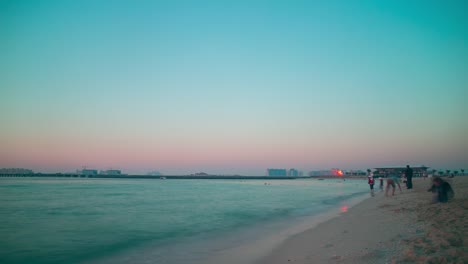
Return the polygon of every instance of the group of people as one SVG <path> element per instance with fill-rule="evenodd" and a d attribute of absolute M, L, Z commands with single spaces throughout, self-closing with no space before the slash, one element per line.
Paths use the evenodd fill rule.
<path fill-rule="evenodd" d="M 394 173 L 390 174 L 388 178 L 386 179 L 387 183 L 386 192 L 386 196 L 388 196 L 388 192 L 391 186 L 393 188 L 392 195 L 394 195 L 396 187 L 397 185 L 401 193 L 402 191 L 400 183 L 400 177 L 398 174 Z M 405 172 L 406 182 L 407 189 L 412 189 L 413 187 L 412 180 L 413 172 L 413 171 L 408 164 Z M 371 191 L 373 191 L 374 187 L 375 181 L 374 177 L 370 174 L 368 178 L 368 183 L 370 187 Z M 383 191 L 383 178 L 379 176 L 380 187 Z"/>
<path fill-rule="evenodd" d="M 449 183 L 445 181 L 439 177 L 433 177 L 433 184 L 429 190 L 434 193 L 432 202 L 435 203 L 439 202 L 444 203 L 449 201 L 455 195 Z M 400 175 L 394 173 L 389 175 L 386 179 L 387 183 L 385 194 L 387 197 L 391 186 L 392 188 L 392 197 L 395 193 L 396 187 L 397 185 L 402 194 L 402 189 L 400 183 Z M 406 189 L 412 189 L 413 187 L 412 179 L 413 175 L 413 171 L 408 164 L 404 173 L 406 180 Z M 372 196 L 373 194 L 375 180 L 373 176 L 369 175 L 368 179 L 368 183 L 370 187 Z M 383 178 L 379 176 L 380 188 L 383 191 Z"/>

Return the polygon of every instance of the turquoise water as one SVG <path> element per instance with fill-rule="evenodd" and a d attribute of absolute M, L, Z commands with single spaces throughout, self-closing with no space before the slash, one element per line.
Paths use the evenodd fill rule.
<path fill-rule="evenodd" d="M 0 178 L 0 263 L 110 263 L 114 259 L 126 259 L 125 255 L 131 256 L 131 262 L 142 263 L 180 263 L 195 262 L 211 254 L 222 241 L 229 240 L 226 248 L 242 242 L 241 237 L 255 229 L 260 235 L 263 227 L 276 223 L 292 223 L 296 220 L 332 210 L 338 210 L 344 202 L 368 192 L 366 181 L 350 180 L 346 181 L 332 180 L 251 180 L 247 181 L 233 180 L 174 180 L 110 179 L 36 178 Z M 203 243 L 203 250 L 194 250 Z M 173 248 L 184 248 L 183 252 Z"/>

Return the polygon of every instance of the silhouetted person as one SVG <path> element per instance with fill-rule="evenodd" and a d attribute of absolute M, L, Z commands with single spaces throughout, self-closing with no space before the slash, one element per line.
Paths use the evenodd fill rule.
<path fill-rule="evenodd" d="M 445 203 L 447 202 L 454 197 L 454 193 L 449 183 L 443 180 L 442 178 L 438 177 L 434 177 L 433 179 L 433 183 L 432 187 L 427 191 L 429 191 L 433 192 L 435 194 L 433 198 L 433 203 Z"/>
<path fill-rule="evenodd" d="M 413 185 L 412 183 L 413 171 L 408 164 L 407 167 L 405 171 L 407 189 L 412 189 Z"/>

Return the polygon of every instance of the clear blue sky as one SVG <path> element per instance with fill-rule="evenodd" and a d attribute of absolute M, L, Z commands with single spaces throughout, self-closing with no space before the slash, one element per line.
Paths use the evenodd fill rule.
<path fill-rule="evenodd" d="M 24 167 L 45 171 L 74 170 L 84 165 L 100 169 L 117 168 L 133 173 L 158 170 L 169 175 L 202 171 L 212 173 L 263 174 L 267 167 L 294 167 L 305 170 L 336 167 L 344 169 L 412 164 L 457 169 L 468 166 L 468 66 L 468 5 L 466 1 L 93 1 L 2 1 L 0 5 L 0 124 L 0 167 Z"/>

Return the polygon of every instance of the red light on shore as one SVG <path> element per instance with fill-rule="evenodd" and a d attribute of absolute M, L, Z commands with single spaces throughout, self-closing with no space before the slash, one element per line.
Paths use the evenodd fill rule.
<path fill-rule="evenodd" d="M 348 206 L 341 206 L 340 209 L 341 213 L 342 211 L 343 213 L 348 211 Z"/>
<path fill-rule="evenodd" d="M 342 170 L 338 170 L 337 172 L 338 176 L 343 176 L 343 171 Z"/>

